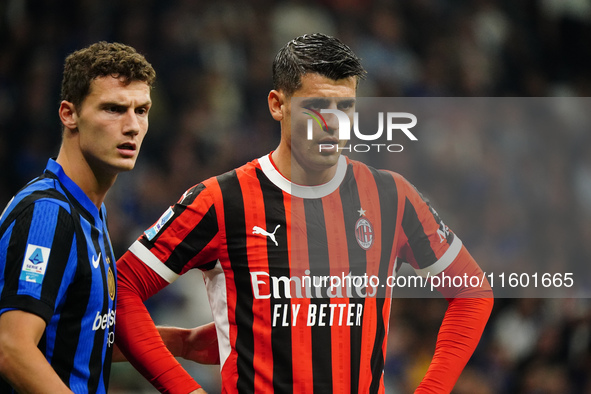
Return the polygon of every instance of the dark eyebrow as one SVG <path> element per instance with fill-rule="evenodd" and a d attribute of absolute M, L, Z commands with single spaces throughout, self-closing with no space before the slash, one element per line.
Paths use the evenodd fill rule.
<path fill-rule="evenodd" d="M 109 102 L 111 101 L 107 102 L 100 103 L 100 108 L 110 108 L 114 107 L 119 108 L 125 108 L 126 106 L 116 102 Z"/>
<path fill-rule="evenodd" d="M 304 99 L 302 102 L 302 107 L 306 108 L 308 107 L 323 108 L 328 107 L 329 103 L 330 105 L 330 100 L 323 98 L 307 98 L 309 99 Z"/>
<path fill-rule="evenodd" d="M 125 108 L 130 107 L 126 104 L 125 104 L 113 101 L 109 101 L 99 104 L 103 108 L 116 107 L 120 107 Z M 149 100 L 136 106 L 136 108 L 147 107 L 152 105 L 152 102 L 153 101 Z"/>
<path fill-rule="evenodd" d="M 344 99 L 339 101 L 338 104 L 339 105 L 345 104 L 346 105 L 350 105 L 350 106 L 355 104 L 356 103 L 356 99 L 354 98 L 347 98 L 349 99 Z"/>

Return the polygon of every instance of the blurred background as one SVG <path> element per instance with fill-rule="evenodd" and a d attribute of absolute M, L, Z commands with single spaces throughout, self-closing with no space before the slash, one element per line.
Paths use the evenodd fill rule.
<path fill-rule="evenodd" d="M 0 0 L 0 206 L 4 206 L 18 189 L 42 171 L 49 157 L 57 156 L 61 130 L 57 114 L 63 59 L 71 52 L 98 40 L 119 41 L 133 46 L 153 64 L 158 74 L 148 132 L 136 169 L 121 176 L 107 198 L 111 236 L 117 257 L 191 185 L 268 153 L 279 143 L 279 128 L 268 113 L 266 98 L 271 86 L 271 64 L 277 49 L 301 33 L 320 32 L 338 36 L 361 57 L 369 75 L 360 85 L 360 97 L 587 97 L 591 91 L 591 0 L 399 0 L 248 1 L 66 0 Z M 429 198 L 452 230 L 458 234 L 478 261 L 485 263 L 500 261 L 509 266 L 571 262 L 585 266 L 591 264 L 591 135 L 588 123 L 565 131 L 560 127 L 542 133 L 530 128 L 468 129 L 462 127 L 429 143 L 419 143 L 392 158 L 386 166 L 410 179 Z M 456 386 L 454 394 L 591 394 L 591 306 L 588 298 L 497 299 L 492 317 L 478 348 Z M 437 331 L 447 303 L 440 299 L 401 299 L 393 302 L 385 380 L 388 394 L 411 393 L 422 377 L 433 353 Z M 200 272 L 191 272 L 147 303 L 157 323 L 192 326 L 212 320 Z M 156 392 L 127 364 L 115 364 L 112 371 L 111 393 L 152 393 Z M 219 369 L 183 363 L 210 393 L 219 392 Z"/>

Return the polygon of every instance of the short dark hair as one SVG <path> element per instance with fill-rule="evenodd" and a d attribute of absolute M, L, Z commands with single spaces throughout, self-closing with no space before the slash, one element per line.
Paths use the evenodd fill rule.
<path fill-rule="evenodd" d="M 366 71 L 362 66 L 360 58 L 355 55 L 351 49 L 337 38 L 318 33 L 301 35 L 287 43 L 277 54 L 273 62 L 273 89 L 282 90 L 289 96 L 301 86 L 301 77 L 307 73 L 316 73 L 334 80 L 355 76 L 358 80 L 364 78 Z"/>
<path fill-rule="evenodd" d="M 99 77 L 112 76 L 116 78 L 123 78 L 127 85 L 133 81 L 143 81 L 152 87 L 156 77 L 156 72 L 150 63 L 132 47 L 119 43 L 108 43 L 104 41 L 100 41 L 70 54 L 65 61 L 61 90 L 61 99 L 71 102 L 78 108 L 89 93 L 90 85 L 93 80 Z"/>

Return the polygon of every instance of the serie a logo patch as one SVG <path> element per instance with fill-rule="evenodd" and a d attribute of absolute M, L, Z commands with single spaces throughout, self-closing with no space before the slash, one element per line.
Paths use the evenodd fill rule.
<path fill-rule="evenodd" d="M 144 233 L 147 239 L 150 241 L 153 239 L 164 226 L 171 217 L 173 216 L 174 212 L 170 206 L 159 219 L 151 228 L 147 229 Z"/>
<path fill-rule="evenodd" d="M 40 284 L 43 280 L 45 274 L 50 253 L 50 248 L 32 244 L 28 244 L 22 266 L 20 277 L 19 279 L 28 282 Z"/>

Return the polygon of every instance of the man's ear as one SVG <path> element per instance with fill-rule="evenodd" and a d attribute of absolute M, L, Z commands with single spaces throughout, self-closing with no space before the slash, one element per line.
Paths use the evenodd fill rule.
<path fill-rule="evenodd" d="M 283 120 L 285 116 L 285 112 L 286 98 L 285 94 L 281 91 L 271 90 L 268 96 L 268 104 L 270 112 L 274 120 L 279 121 Z"/>
<path fill-rule="evenodd" d="M 59 111 L 59 115 L 60 119 L 65 127 L 70 130 L 73 131 L 77 129 L 77 123 L 78 115 L 75 107 L 73 103 L 68 101 L 64 100 L 60 104 Z"/>

